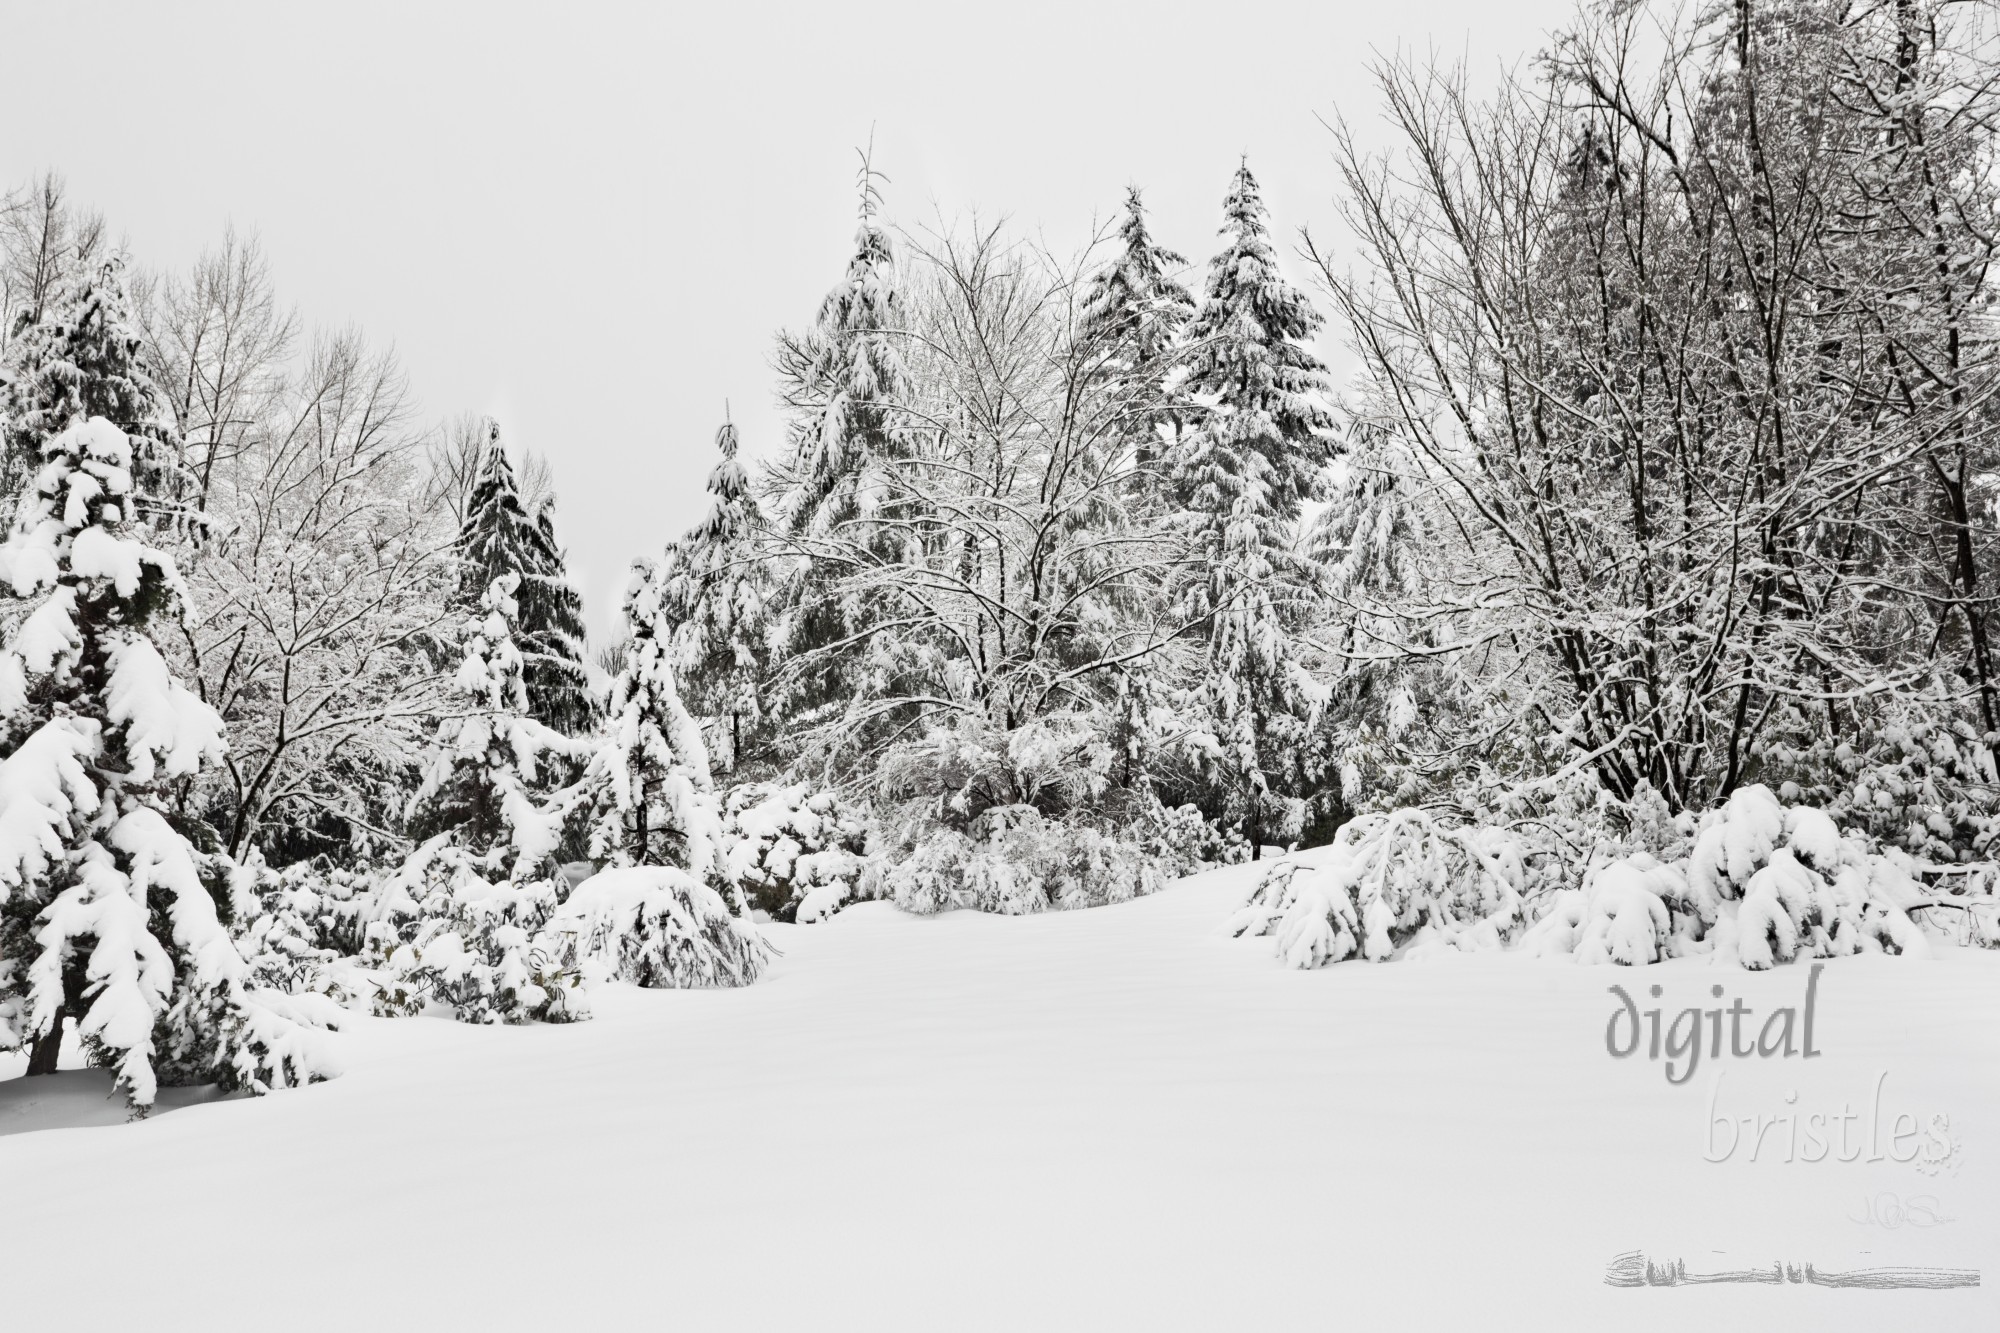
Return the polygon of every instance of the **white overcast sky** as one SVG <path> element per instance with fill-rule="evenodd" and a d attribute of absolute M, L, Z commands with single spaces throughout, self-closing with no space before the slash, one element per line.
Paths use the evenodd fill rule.
<path fill-rule="evenodd" d="M 610 624 L 632 555 L 652 554 L 696 517 L 725 400 L 754 452 L 779 439 L 768 362 L 774 329 L 806 322 L 843 267 L 853 232 L 855 149 L 871 131 L 891 219 L 911 224 L 972 209 L 1007 215 L 1067 249 L 1116 208 L 1128 181 L 1144 187 L 1158 237 L 1200 263 L 1211 251 L 1228 174 L 1247 151 L 1281 232 L 1327 223 L 1334 180 L 1318 113 L 1372 120 L 1376 101 L 1364 68 L 1374 50 L 1434 50 L 1486 70 L 1527 56 L 1572 0 L 1319 0 L 1315 3 L 1021 0 L 986 3 L 457 4 L 355 0 L 317 4 L 0 2 L 4 64 L 0 183 L 54 167 L 150 268 L 185 266 L 231 222 L 262 237 L 280 291 L 311 323 L 354 324 L 400 351 L 426 415 L 493 412 L 513 441 L 550 456 L 562 498 L 557 518 L 597 634 Z"/>

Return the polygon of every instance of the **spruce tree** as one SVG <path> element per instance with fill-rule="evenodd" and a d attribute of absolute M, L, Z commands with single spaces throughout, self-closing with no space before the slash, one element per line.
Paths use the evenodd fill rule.
<path fill-rule="evenodd" d="M 12 626 L 0 658 L 0 716 L 5 720 L 7 757 L 0 761 L 0 1045 L 30 1044 L 29 1073 L 53 1072 L 66 1023 L 73 1023 L 89 1062 L 111 1070 L 136 1113 L 152 1105 L 159 1084 L 214 1082 L 258 1092 L 322 1077 L 329 1069 L 310 1029 L 300 1027 L 283 1001 L 267 1006 L 219 915 L 189 842 L 168 821 L 165 788 L 220 756 L 225 740 L 219 715 L 174 678 L 151 637 L 154 624 L 175 616 L 184 593 L 172 558 L 140 539 L 133 443 L 119 427 L 98 416 L 45 439 L 34 481 L 19 503 L 12 536 L 0 550 L 0 579 L 30 604 Z"/>
<path fill-rule="evenodd" d="M 1189 542 L 1185 560 L 1196 576 L 1184 590 L 1184 611 L 1208 624 L 1204 696 L 1235 807 L 1254 852 L 1271 826 L 1275 803 L 1273 776 L 1289 767 L 1287 749 L 1294 744 L 1299 700 L 1286 621 L 1299 580 L 1291 548 L 1301 508 L 1327 458 L 1333 422 L 1324 404 L 1326 369 L 1305 343 L 1322 323 L 1306 298 L 1278 270 L 1258 186 L 1245 161 L 1236 174 L 1225 202 L 1225 247 L 1210 263 L 1203 302 L 1184 332 L 1185 395 L 1203 417 L 1183 436 L 1173 461 L 1176 498 L 1185 511 Z"/>
<path fill-rule="evenodd" d="M 411 833 L 418 841 L 448 832 L 460 846 L 481 857 L 498 853 L 493 868 L 500 876 L 531 877 L 554 868 L 546 864 L 555 847 L 554 824 L 536 808 L 537 793 L 549 786 L 545 757 L 569 752 L 575 744 L 530 716 L 524 657 L 517 640 L 519 575 L 509 573 L 496 578 L 481 601 L 486 615 L 466 637 L 463 657 L 451 685 L 456 709 L 441 722 L 432 769 L 412 802 Z"/>
<path fill-rule="evenodd" d="M 905 529 L 875 522 L 903 504 L 896 517 L 907 521 L 906 496 L 898 496 L 890 464 L 904 452 L 899 418 L 913 391 L 899 346 L 905 319 L 891 237 L 877 219 L 876 173 L 864 156 L 860 177 L 860 223 L 847 273 L 823 300 L 812 329 L 783 341 L 780 357 L 784 399 L 794 413 L 786 458 L 776 470 L 772 526 L 789 544 L 787 565 L 772 573 L 778 587 L 770 613 L 778 687 L 767 692 L 765 713 L 790 725 L 843 708 L 853 699 L 856 665 L 870 650 L 869 628 L 881 613 L 881 598 L 836 596 L 832 588 L 842 571 L 820 556 L 821 543 L 835 533 L 842 544 L 860 543 L 889 560 Z M 803 729 L 785 724 L 774 729 L 779 736 Z"/>
<path fill-rule="evenodd" d="M 513 596 L 519 607 L 518 634 L 530 715 L 568 736 L 587 734 L 597 725 L 599 707 L 584 666 L 586 639 L 581 598 L 569 580 L 548 504 L 532 516 L 526 510 L 496 422 L 489 420 L 483 457 L 458 540 L 459 553 L 465 564 L 459 599 L 468 609 L 477 607 L 494 580 L 511 573 L 519 577 Z"/>
<path fill-rule="evenodd" d="M 669 549 L 665 573 L 668 614 L 674 626 L 673 649 L 688 700 L 709 721 L 714 754 L 726 772 L 738 771 L 762 721 L 761 682 L 769 659 L 765 615 L 770 580 L 759 541 L 762 513 L 738 456 L 738 432 L 726 421 L 715 437 L 720 458 L 707 481 L 712 504 L 701 521 Z"/>
<path fill-rule="evenodd" d="M 464 656 L 452 682 L 456 710 L 441 722 L 431 770 L 413 801 L 410 828 L 421 844 L 385 887 L 371 940 L 392 983 L 378 994 L 376 1006 L 383 1013 L 415 1012 L 428 996 L 446 1001 L 463 1022 L 569 1021 L 585 1015 L 576 972 L 557 963 L 560 946 L 538 933 L 559 902 L 554 862 L 564 815 L 561 805 L 545 807 L 536 797 L 546 786 L 547 757 L 570 752 L 574 743 L 531 717 L 516 630 L 518 574 L 507 573 L 492 582 L 481 602 L 486 615 L 466 638 Z"/>

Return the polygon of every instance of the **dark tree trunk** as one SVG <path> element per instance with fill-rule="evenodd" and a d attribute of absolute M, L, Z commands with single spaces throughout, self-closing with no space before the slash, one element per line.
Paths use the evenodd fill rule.
<path fill-rule="evenodd" d="M 48 1032 L 33 1041 L 26 1074 L 30 1076 L 56 1073 L 65 1025 L 66 1010 L 58 1009 L 57 1014 Z"/>

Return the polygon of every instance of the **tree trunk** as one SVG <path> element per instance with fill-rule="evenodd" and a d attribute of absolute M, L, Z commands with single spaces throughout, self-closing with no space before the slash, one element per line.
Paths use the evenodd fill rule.
<path fill-rule="evenodd" d="M 59 1008 L 49 1031 L 33 1041 L 26 1074 L 31 1076 L 57 1073 L 58 1062 L 65 1026 L 66 1009 Z"/>

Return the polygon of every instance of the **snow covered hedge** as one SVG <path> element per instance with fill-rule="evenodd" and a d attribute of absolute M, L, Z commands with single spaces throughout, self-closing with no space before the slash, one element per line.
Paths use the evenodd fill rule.
<path fill-rule="evenodd" d="M 1632 965 L 1697 954 L 1755 970 L 1802 956 L 1828 957 L 1864 952 L 1928 955 L 1927 935 L 1909 913 L 1923 907 L 1948 907 L 1963 914 L 1957 928 L 1970 942 L 2000 946 L 2000 923 L 1989 875 L 1965 877 L 1947 894 L 1926 887 L 1926 867 L 1896 848 L 1883 849 L 1861 834 L 1842 832 L 1825 812 L 1806 806 L 1785 806 L 1764 786 L 1739 787 L 1724 806 L 1700 819 L 1684 852 L 1664 858 L 1637 850 L 1589 868 L 1577 887 L 1552 886 L 1532 863 L 1559 864 L 1510 832 L 1484 826 L 1446 827 L 1426 811 L 1404 810 L 1355 818 L 1312 864 L 1288 857 L 1271 866 L 1227 925 L 1233 935 L 1269 935 L 1284 962 L 1303 969 L 1359 956 L 1376 961 L 1441 949 L 1474 950 L 1514 946 L 1539 955 Z"/>

